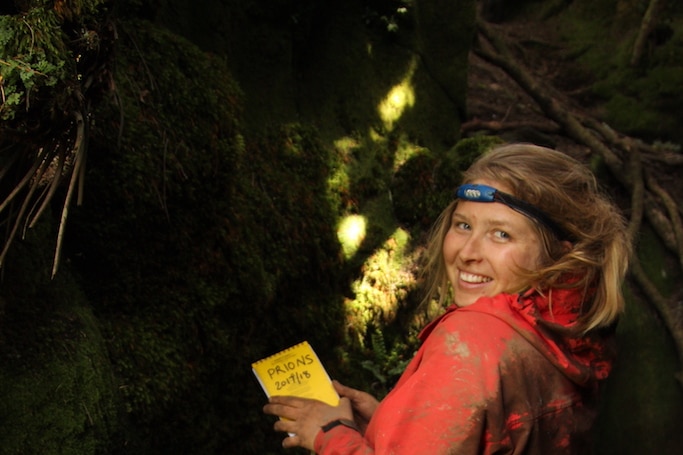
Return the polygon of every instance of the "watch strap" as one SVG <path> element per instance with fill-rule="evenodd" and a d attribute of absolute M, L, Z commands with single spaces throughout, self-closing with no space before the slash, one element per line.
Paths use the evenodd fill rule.
<path fill-rule="evenodd" d="M 332 429 L 340 425 L 348 427 L 356 431 L 360 432 L 360 430 L 356 423 L 352 420 L 348 419 L 336 419 L 326 424 L 321 427 L 323 432 L 326 433 Z"/>

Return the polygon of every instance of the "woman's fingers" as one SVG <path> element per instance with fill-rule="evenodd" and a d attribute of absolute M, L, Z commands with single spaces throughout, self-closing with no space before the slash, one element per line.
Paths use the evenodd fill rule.
<path fill-rule="evenodd" d="M 342 397 L 338 406 L 331 406 L 321 401 L 287 396 L 273 396 L 263 408 L 264 413 L 282 418 L 273 425 L 276 431 L 289 433 L 290 437 L 283 439 L 283 448 L 299 446 L 312 450 L 316 436 L 321 430 L 322 426 L 337 419 L 353 419 L 353 413 L 350 400 L 346 397 Z"/>
<path fill-rule="evenodd" d="M 336 380 L 332 380 L 333 385 L 335 389 L 340 396 L 346 396 L 350 398 L 353 393 L 357 391 L 340 383 L 340 382 Z"/>
<path fill-rule="evenodd" d="M 286 432 L 291 434 L 295 433 L 295 425 L 296 427 L 295 421 L 284 419 L 286 420 L 280 419 L 276 421 L 273 427 L 275 431 L 282 432 Z"/>
<path fill-rule="evenodd" d="M 297 435 L 293 435 L 283 439 L 282 444 L 283 448 L 291 448 L 301 446 L 301 442 L 299 437 Z"/>
<path fill-rule="evenodd" d="M 282 405 L 293 407 L 302 407 L 306 401 L 310 401 L 305 399 L 291 396 L 273 396 L 269 398 L 269 404 L 273 404 Z"/>
<path fill-rule="evenodd" d="M 271 397 L 268 402 L 263 408 L 263 412 L 266 414 L 278 416 L 286 418 L 293 419 L 296 417 L 296 412 L 304 406 L 302 400 L 292 397 L 286 397 Z"/>

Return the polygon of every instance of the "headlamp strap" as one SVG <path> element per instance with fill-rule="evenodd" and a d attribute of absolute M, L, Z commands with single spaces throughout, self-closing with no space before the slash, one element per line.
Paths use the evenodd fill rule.
<path fill-rule="evenodd" d="M 568 240 L 572 237 L 545 213 L 531 204 L 524 201 L 509 194 L 500 191 L 493 187 L 479 184 L 464 184 L 456 189 L 456 196 L 460 199 L 477 202 L 498 202 L 503 204 L 523 215 L 540 223 L 552 231 L 561 240 Z"/>

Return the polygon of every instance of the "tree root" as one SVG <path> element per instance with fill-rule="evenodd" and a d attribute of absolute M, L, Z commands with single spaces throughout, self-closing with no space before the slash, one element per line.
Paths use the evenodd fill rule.
<path fill-rule="evenodd" d="M 81 112 L 74 112 L 75 132 L 74 145 L 70 150 L 66 150 L 63 144 L 55 143 L 47 149 L 43 148 L 38 151 L 31 166 L 0 205 L 0 213 L 8 211 L 8 230 L 0 256 L 0 269 L 4 264 L 7 254 L 15 238 L 21 230 L 22 239 L 27 229 L 34 226 L 52 200 L 64 177 L 70 177 L 69 188 L 63 205 L 51 277 L 53 278 L 57 272 L 68 211 L 78 181 L 78 205 L 81 203 L 88 135 L 87 120 Z M 15 165 L 21 169 L 23 163 L 21 156 L 26 153 L 24 149 L 17 148 L 4 169 L 0 179 Z M 15 214 L 13 209 L 17 203 L 20 207 Z"/>
<path fill-rule="evenodd" d="M 477 119 L 474 119 L 461 124 L 461 132 L 478 131 L 485 130 L 494 131 L 517 130 L 523 128 L 530 128 L 542 132 L 556 134 L 560 132 L 560 129 L 557 125 L 550 122 L 515 122 L 493 121 L 485 121 Z"/>
<path fill-rule="evenodd" d="M 642 59 L 648 39 L 657 22 L 659 13 L 661 9 L 663 1 L 661 0 L 650 0 L 649 4 L 644 16 L 637 36 L 634 45 L 630 63 L 634 67 L 638 66 Z"/>

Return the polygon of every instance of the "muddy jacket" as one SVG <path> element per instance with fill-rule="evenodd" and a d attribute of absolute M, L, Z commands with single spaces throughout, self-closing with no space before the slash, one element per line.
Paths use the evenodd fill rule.
<path fill-rule="evenodd" d="M 580 305 L 580 297 L 572 291 L 553 291 L 549 300 L 532 290 L 522 295 L 502 294 L 493 298 L 483 298 L 468 307 L 452 307 L 420 333 L 423 343 L 397 384 L 375 411 L 364 435 L 344 426 L 338 426 L 325 433 L 320 430 L 315 441 L 315 451 L 321 455 L 364 454 L 408 455 L 425 454 L 590 454 L 590 431 L 595 417 L 598 385 L 610 372 L 612 353 L 607 342 L 598 335 L 581 338 L 566 335 L 574 322 Z"/>

